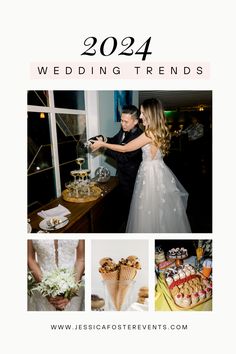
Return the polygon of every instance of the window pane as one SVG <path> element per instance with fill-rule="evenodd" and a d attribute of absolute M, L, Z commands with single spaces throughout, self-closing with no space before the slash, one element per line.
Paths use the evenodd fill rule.
<path fill-rule="evenodd" d="M 86 122 L 85 115 L 56 114 L 57 130 L 58 145 L 58 149 L 60 168 L 61 186 L 62 190 L 65 189 L 65 182 L 73 178 L 70 175 L 70 171 L 79 168 L 75 161 L 78 156 L 86 158 L 82 168 L 87 168 L 87 150 L 83 147 L 83 143 L 87 141 L 86 132 Z"/>
<path fill-rule="evenodd" d="M 85 142 L 86 140 L 86 118 L 84 114 L 75 115 L 73 114 L 63 114 L 59 113 L 61 114 L 56 114 L 56 118 L 57 126 L 58 127 L 60 128 L 58 134 L 58 142 L 61 138 L 63 141 L 65 137 L 68 137 L 79 136 L 80 139 L 84 139 Z M 60 130 L 61 132 L 63 134 L 60 134 Z"/>
<path fill-rule="evenodd" d="M 85 115 L 57 114 L 56 113 L 57 131 L 58 146 L 59 156 L 59 160 L 60 164 L 73 160 L 77 158 L 79 153 L 85 153 L 85 150 L 81 151 L 82 144 L 87 141 L 86 130 L 86 120 Z"/>
<path fill-rule="evenodd" d="M 41 171 L 38 173 L 28 176 L 28 212 L 32 212 L 33 211 L 47 203 L 51 200 L 56 198 L 56 195 L 54 179 L 54 169 L 50 169 L 50 170 Z"/>
<path fill-rule="evenodd" d="M 44 112 L 44 118 L 40 118 L 40 113 L 32 112 L 28 112 L 28 174 L 31 174 L 47 168 L 52 167 L 51 144 L 50 139 L 48 114 Z"/>
<path fill-rule="evenodd" d="M 84 97 L 84 91 L 54 91 L 54 99 L 55 107 L 60 108 L 74 109 L 81 110 L 85 110 Z"/>
<path fill-rule="evenodd" d="M 48 95 L 48 91 L 28 91 L 27 96 L 28 96 L 27 99 L 28 105 L 45 106 L 49 106 Z"/>
<path fill-rule="evenodd" d="M 28 112 L 28 211 L 30 212 L 38 208 L 52 199 L 56 197 L 55 193 L 54 170 L 52 166 L 51 144 L 50 139 L 48 114 L 44 113 L 44 118 L 40 118 L 40 113 L 32 112 Z"/>

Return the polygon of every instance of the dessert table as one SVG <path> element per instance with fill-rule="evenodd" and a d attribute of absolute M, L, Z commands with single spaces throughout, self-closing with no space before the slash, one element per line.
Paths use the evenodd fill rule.
<path fill-rule="evenodd" d="M 157 282 L 155 288 L 155 310 L 158 311 L 212 311 L 212 298 L 211 298 L 205 302 L 195 306 L 194 308 L 190 309 L 181 308 L 175 305 L 166 283 L 164 279 L 164 273 L 159 273 L 157 280 Z M 189 263 L 194 265 L 194 261 L 195 257 L 190 257 L 183 262 L 185 263 Z"/>
<path fill-rule="evenodd" d="M 43 210 L 48 210 L 57 207 L 59 204 L 68 209 L 71 213 L 65 217 L 67 217 L 69 221 L 64 227 L 54 230 L 49 231 L 55 233 L 71 233 L 75 232 L 77 233 L 118 232 L 119 226 L 119 205 L 117 204 L 118 196 L 118 181 L 117 177 L 112 177 L 106 182 L 97 184 L 102 191 L 101 196 L 96 200 L 84 203 L 77 203 L 65 201 L 62 197 L 60 197 L 41 207 L 28 215 L 30 230 L 33 234 L 41 231 L 39 224 L 43 219 L 37 213 Z"/>

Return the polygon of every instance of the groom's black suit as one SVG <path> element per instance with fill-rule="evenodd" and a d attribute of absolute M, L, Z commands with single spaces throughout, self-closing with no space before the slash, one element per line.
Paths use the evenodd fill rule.
<path fill-rule="evenodd" d="M 120 211 L 123 215 L 126 223 L 128 216 L 130 205 L 131 200 L 136 177 L 139 166 L 142 159 L 142 153 L 141 149 L 126 153 L 121 153 L 117 152 L 107 149 L 105 151 L 105 155 L 112 158 L 116 161 L 117 165 L 117 174 L 119 181 L 119 187 Z M 136 125 L 131 131 L 125 133 L 125 137 L 123 138 L 124 133 L 122 129 L 113 137 L 107 138 L 107 142 L 113 144 L 119 144 L 123 145 L 127 143 L 136 138 L 144 132 Z"/>

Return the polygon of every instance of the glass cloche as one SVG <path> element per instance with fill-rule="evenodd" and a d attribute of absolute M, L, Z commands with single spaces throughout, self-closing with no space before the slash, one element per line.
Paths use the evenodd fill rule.
<path fill-rule="evenodd" d="M 95 172 L 95 180 L 98 182 L 107 182 L 110 178 L 110 172 L 108 168 L 104 167 L 101 166 L 97 168 Z"/>

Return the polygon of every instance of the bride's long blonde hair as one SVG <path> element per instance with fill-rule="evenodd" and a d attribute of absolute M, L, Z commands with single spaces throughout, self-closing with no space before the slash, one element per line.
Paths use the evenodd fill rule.
<path fill-rule="evenodd" d="M 159 147 L 163 155 L 165 155 L 168 153 L 170 145 L 170 134 L 169 129 L 167 125 L 163 107 L 161 102 L 154 98 L 152 99 L 147 99 L 143 101 L 142 106 L 144 114 L 146 121 L 145 131 L 145 135 L 152 139 L 154 144 Z"/>

